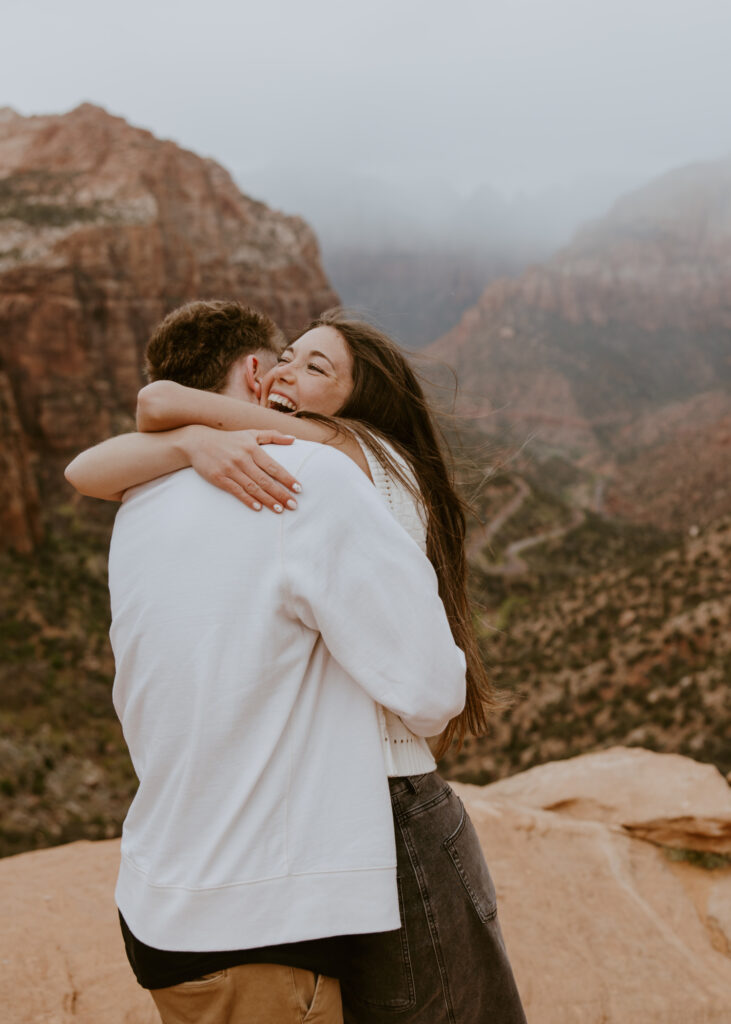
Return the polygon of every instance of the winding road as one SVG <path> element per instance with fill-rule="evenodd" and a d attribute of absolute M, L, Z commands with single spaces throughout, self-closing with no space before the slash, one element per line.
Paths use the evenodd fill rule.
<path fill-rule="evenodd" d="M 480 526 L 471 537 L 466 551 L 469 560 L 478 560 L 482 558 L 482 550 L 496 535 L 505 524 L 520 508 L 531 492 L 529 485 L 521 477 L 516 477 L 515 482 L 519 491 L 500 509 L 496 515 L 485 524 Z"/>
<path fill-rule="evenodd" d="M 517 540 L 508 545 L 499 564 L 488 563 L 483 553 L 485 547 L 498 533 L 512 516 L 517 513 L 531 492 L 530 486 L 520 477 L 514 477 L 518 491 L 488 522 L 473 533 L 467 546 L 467 556 L 470 561 L 477 564 L 482 571 L 489 575 L 509 576 L 514 577 L 528 574 L 531 570 L 525 560 L 520 557 L 521 553 L 548 541 L 559 538 L 582 524 L 586 518 L 585 508 L 575 507 L 572 511 L 571 519 L 568 524 Z M 595 511 L 601 512 L 605 482 L 601 477 L 595 484 L 592 503 Z"/>

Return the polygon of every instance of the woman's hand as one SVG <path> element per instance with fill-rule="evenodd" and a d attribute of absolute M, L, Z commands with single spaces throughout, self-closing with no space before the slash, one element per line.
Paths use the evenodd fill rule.
<path fill-rule="evenodd" d="M 300 491 L 300 485 L 280 464 L 261 449 L 264 444 L 292 444 L 294 437 L 272 430 L 244 430 L 236 431 L 218 430 L 200 426 L 186 428 L 188 436 L 185 446 L 193 468 L 210 483 L 231 494 L 250 508 L 258 510 L 265 506 L 280 514 L 285 508 L 296 509 L 296 502 L 292 494 Z"/>

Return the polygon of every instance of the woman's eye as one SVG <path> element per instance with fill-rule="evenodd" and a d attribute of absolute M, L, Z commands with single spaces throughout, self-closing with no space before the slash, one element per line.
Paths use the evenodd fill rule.
<path fill-rule="evenodd" d="M 324 375 L 326 371 L 321 367 L 313 363 L 309 363 L 307 368 L 317 372 Z"/>
<path fill-rule="evenodd" d="M 291 358 L 286 358 L 282 356 L 277 361 L 278 365 L 291 363 Z"/>

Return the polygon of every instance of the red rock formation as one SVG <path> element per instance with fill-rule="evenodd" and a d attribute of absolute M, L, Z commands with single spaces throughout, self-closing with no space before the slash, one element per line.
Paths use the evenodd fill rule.
<path fill-rule="evenodd" d="M 659 437 L 657 443 L 650 442 L 641 447 L 627 439 L 628 458 L 623 459 L 605 496 L 605 510 L 610 515 L 635 521 L 652 523 L 668 529 L 702 527 L 728 514 L 731 506 L 731 398 L 728 394 L 705 392 L 691 400 L 666 408 L 651 418 L 657 426 L 652 435 Z M 636 425 L 635 436 L 639 435 L 648 418 L 643 416 Z M 686 415 L 681 419 L 664 415 L 670 412 Z"/>
<path fill-rule="evenodd" d="M 4 339 L 0 367 L 6 373 L 22 427 L 14 442 L 19 451 L 41 455 L 41 469 L 51 455 L 63 456 L 107 434 L 130 414 L 140 382 L 141 358 L 151 327 L 171 309 L 194 298 L 234 298 L 270 313 L 287 332 L 293 332 L 316 313 L 337 301 L 322 271 L 315 237 L 303 220 L 278 213 L 243 195 L 223 168 L 87 103 L 63 116 L 22 117 L 7 109 L 0 111 L 0 330 Z M 16 546 L 27 546 L 29 536 L 17 524 L 32 515 L 28 502 L 25 512 L 2 513 L 3 536 Z"/>
<path fill-rule="evenodd" d="M 497 282 L 488 287 L 477 304 L 430 351 L 455 365 L 464 388 L 464 410 L 489 416 L 486 427 L 513 423 L 526 432 L 534 428 L 546 440 L 589 452 L 605 445 L 615 431 L 632 422 L 638 413 L 709 390 L 731 378 L 731 160 L 672 173 L 619 202 L 606 218 L 577 235 L 575 241 L 543 267 L 534 268 L 515 279 Z"/>
<path fill-rule="evenodd" d="M 638 479 L 645 473 L 643 459 L 635 457 L 654 418 L 653 444 L 687 453 L 675 463 L 678 481 L 694 471 L 692 445 L 675 444 L 680 430 L 709 426 L 709 410 L 717 409 L 717 424 L 731 411 L 728 386 L 731 381 L 731 161 L 693 167 L 670 174 L 619 202 L 606 218 L 583 231 L 546 265 L 489 286 L 456 327 L 429 350 L 455 367 L 462 389 L 462 412 L 476 418 L 488 432 L 509 431 L 521 441 L 534 436 L 578 456 L 590 456 L 595 466 L 606 468 L 607 457 L 633 458 Z M 716 495 L 716 480 L 725 474 L 719 459 L 717 469 L 706 474 Z M 658 519 L 675 526 L 683 524 L 674 510 Z M 681 422 L 664 411 L 681 407 L 689 414 Z M 670 461 L 648 452 L 653 464 Z M 639 504 L 630 514 L 644 518 Z M 622 500 L 623 509 L 632 509 L 632 500 Z M 712 499 L 716 513 L 723 500 Z M 700 505 L 708 489 L 701 486 Z"/>

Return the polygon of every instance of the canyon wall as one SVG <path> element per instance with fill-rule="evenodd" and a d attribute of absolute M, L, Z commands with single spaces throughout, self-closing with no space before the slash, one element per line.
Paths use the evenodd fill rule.
<path fill-rule="evenodd" d="M 728 418 L 731 413 L 731 160 L 683 168 L 661 178 L 619 201 L 605 218 L 586 227 L 562 252 L 517 277 L 492 283 L 458 324 L 428 351 L 456 368 L 460 383 L 461 411 L 491 433 L 508 432 L 518 441 L 535 438 L 616 477 L 624 485 L 614 498 L 616 510 L 641 519 L 650 501 L 655 522 L 675 526 L 716 518 L 731 507 L 728 479 Z M 667 508 L 642 486 L 648 473 L 659 493 L 669 481 L 674 491 Z M 682 508 L 682 496 L 673 481 L 686 481 L 687 516 Z"/>
<path fill-rule="evenodd" d="M 11 471 L 2 484 L 8 498 L 0 507 L 0 542 L 27 552 L 39 530 L 36 489 L 53 493 L 63 461 L 79 449 L 129 424 L 141 378 L 142 354 L 151 329 L 168 311 L 194 298 L 232 298 L 266 311 L 290 334 L 337 299 L 322 270 L 316 238 L 303 220 L 278 213 L 242 194 L 223 168 L 87 103 L 63 116 L 21 117 L 8 108 L 0 110 L 0 419 L 5 461 Z"/>

